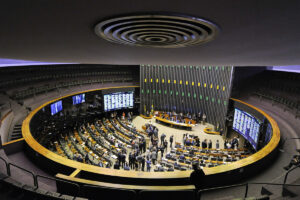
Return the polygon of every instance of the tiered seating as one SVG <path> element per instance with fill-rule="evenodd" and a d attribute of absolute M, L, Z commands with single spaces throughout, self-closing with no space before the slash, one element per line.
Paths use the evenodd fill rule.
<path fill-rule="evenodd" d="M 99 165 L 99 162 L 101 162 L 105 165 L 109 163 L 102 157 L 98 157 L 101 155 L 97 155 L 97 153 L 92 150 L 86 145 L 85 146 L 84 142 L 77 131 L 75 131 L 74 134 L 74 136 L 78 142 L 80 146 L 77 147 L 81 148 L 80 147 L 82 148 L 84 152 L 83 153 L 84 155 L 88 154 L 88 158 L 90 162 L 94 165 Z"/>
<path fill-rule="evenodd" d="M 261 98 L 265 98 L 270 100 L 274 103 L 278 103 L 284 105 L 284 107 L 296 112 L 296 118 L 299 114 L 300 108 L 300 100 L 299 102 L 300 96 L 300 75 L 296 73 L 285 73 L 269 72 L 267 73 L 263 73 L 260 78 L 257 79 L 257 83 L 260 87 L 255 87 L 254 94 L 257 95 Z"/>
<path fill-rule="evenodd" d="M 108 132 L 110 132 L 117 138 L 124 143 L 125 143 L 130 146 L 131 146 L 131 140 L 133 139 L 125 135 L 119 131 L 115 129 L 114 128 L 113 126 L 108 119 L 103 118 L 103 121 L 102 119 L 103 124 Z"/>
<path fill-rule="evenodd" d="M 114 140 L 114 138 L 111 133 L 108 133 L 108 132 L 102 124 L 101 128 L 97 127 L 100 126 L 98 123 L 95 127 L 95 125 L 91 125 L 90 132 L 92 138 L 93 136 L 94 140 L 98 141 L 98 143 L 106 149 L 110 151 L 114 154 L 116 155 L 124 149 L 123 147 L 116 147 Z"/>
<path fill-rule="evenodd" d="M 108 162 L 109 162 L 111 166 L 111 162 L 112 164 L 113 162 L 110 158 L 109 151 L 106 149 L 100 146 L 93 138 L 90 134 L 89 131 L 87 131 L 85 127 L 83 127 L 84 131 L 84 134 L 81 133 L 79 134 L 82 140 L 85 134 L 86 138 L 86 140 L 85 145 L 86 143 L 88 147 L 93 150 L 93 151 L 97 156 L 95 157 L 100 157 L 100 161 L 102 157 L 103 158 Z M 103 160 L 102 161 L 103 163 Z"/>
<path fill-rule="evenodd" d="M 8 68 L 2 68 L 0 71 L 0 89 L 6 92 L 12 98 L 18 100 L 24 99 L 39 94 L 48 92 L 54 90 L 58 90 L 61 88 L 77 86 L 87 84 L 101 84 L 111 82 L 132 82 L 136 81 L 135 78 L 136 72 L 131 69 L 125 67 L 124 69 L 116 71 L 108 66 L 96 65 L 92 66 L 82 65 L 61 65 L 59 66 L 46 66 L 22 67 L 14 67 L 18 69 L 13 70 Z"/>
<path fill-rule="evenodd" d="M 170 154 L 166 154 L 166 158 L 163 158 L 162 164 L 169 167 L 173 165 L 175 169 L 184 170 L 191 169 L 193 163 L 199 163 L 203 167 L 212 167 L 229 163 L 242 159 L 250 155 L 250 153 L 242 149 L 237 150 L 231 149 L 219 149 L 221 150 L 213 149 L 204 149 L 194 146 L 184 146 L 176 142 L 175 149 L 171 150 Z"/>
<path fill-rule="evenodd" d="M 55 144 L 56 152 L 57 154 L 62 156 L 65 157 L 66 157 L 66 156 L 60 145 L 56 140 L 54 143 Z"/>
<path fill-rule="evenodd" d="M 116 118 L 118 123 L 123 127 L 129 131 L 130 131 L 136 135 L 137 136 L 143 137 L 148 136 L 146 132 L 142 131 L 139 131 L 134 128 L 132 124 L 133 123 L 130 123 L 127 119 L 126 121 L 126 117 L 124 120 L 122 120 L 118 117 Z"/>

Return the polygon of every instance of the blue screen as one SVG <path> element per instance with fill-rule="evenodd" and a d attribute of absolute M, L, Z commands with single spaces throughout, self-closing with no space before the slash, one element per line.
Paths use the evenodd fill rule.
<path fill-rule="evenodd" d="M 62 101 L 60 101 L 62 100 L 58 101 L 50 105 L 51 109 L 51 115 L 54 115 L 59 112 L 62 111 L 63 107 L 62 106 Z"/>
<path fill-rule="evenodd" d="M 119 92 L 115 93 L 107 94 L 104 95 L 104 111 L 111 111 L 126 108 L 133 108 L 134 104 L 134 98 L 133 91 L 129 92 Z"/>
<path fill-rule="evenodd" d="M 73 101 L 73 105 L 80 104 L 85 102 L 85 94 L 78 94 L 80 95 L 76 95 L 72 97 Z"/>
<path fill-rule="evenodd" d="M 268 123 L 265 136 L 265 144 L 267 144 L 270 140 L 272 136 L 272 127 L 270 123 Z"/>
<path fill-rule="evenodd" d="M 255 150 L 257 148 L 257 144 L 259 136 L 260 124 L 257 119 L 250 114 L 237 108 L 235 108 L 234 118 L 233 123 L 233 130 L 237 131 L 239 133 L 247 140 L 248 140 Z"/>

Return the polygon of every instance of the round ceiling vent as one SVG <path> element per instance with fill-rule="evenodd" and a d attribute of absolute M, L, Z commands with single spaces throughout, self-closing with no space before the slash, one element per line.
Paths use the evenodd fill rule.
<path fill-rule="evenodd" d="M 135 46 L 167 48 L 176 48 L 197 45 L 213 40 L 215 38 L 219 31 L 218 27 L 209 21 L 194 17 L 183 15 L 179 15 L 147 14 L 142 15 L 134 15 L 111 18 L 101 22 L 96 25 L 95 30 L 96 34 L 106 40 L 111 42 Z"/>

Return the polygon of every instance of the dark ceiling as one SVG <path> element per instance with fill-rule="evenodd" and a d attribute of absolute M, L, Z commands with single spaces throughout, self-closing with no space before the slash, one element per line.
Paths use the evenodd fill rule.
<path fill-rule="evenodd" d="M 118 64 L 170 64 L 205 65 L 265 66 L 276 65 L 300 65 L 300 0 L 281 1 L 269 0 L 206 0 L 169 1 L 157 0 L 146 1 L 140 0 L 112 0 L 108 1 L 90 0 L 2 0 L 0 6 L 0 58 L 4 58 L 56 62 L 83 63 Z M 200 46 L 172 49 L 164 49 L 127 46 L 108 42 L 98 37 L 94 32 L 94 26 L 104 18 L 122 14 L 152 12 L 173 12 L 196 16 L 209 20 L 217 24 L 221 30 L 219 35 L 215 40 Z"/>

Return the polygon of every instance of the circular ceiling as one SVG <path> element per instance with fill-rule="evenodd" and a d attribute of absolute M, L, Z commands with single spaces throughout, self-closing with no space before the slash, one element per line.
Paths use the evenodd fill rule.
<path fill-rule="evenodd" d="M 219 32 L 218 26 L 206 20 L 195 17 L 184 15 L 166 14 L 141 14 L 139 15 L 133 15 L 111 18 L 98 23 L 95 27 L 95 33 L 102 38 L 108 41 L 120 44 L 135 46 L 165 48 L 175 48 L 184 47 L 203 44 L 214 39 Z"/>

